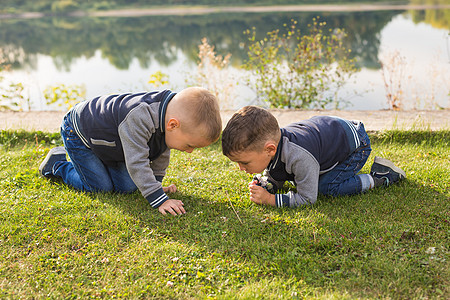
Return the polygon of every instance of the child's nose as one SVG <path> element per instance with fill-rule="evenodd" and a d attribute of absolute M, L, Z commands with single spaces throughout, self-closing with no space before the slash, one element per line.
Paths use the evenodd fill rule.
<path fill-rule="evenodd" d="M 240 164 L 238 164 L 239 166 L 240 171 L 245 171 L 245 168 Z"/>

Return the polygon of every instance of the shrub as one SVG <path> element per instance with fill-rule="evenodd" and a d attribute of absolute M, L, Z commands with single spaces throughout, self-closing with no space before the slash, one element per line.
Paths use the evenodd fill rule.
<path fill-rule="evenodd" d="M 62 1 L 57 1 L 52 3 L 51 8 L 52 12 L 58 13 L 61 12 L 65 12 L 77 10 L 79 7 L 77 2 L 70 0 L 60 0 Z"/>
<path fill-rule="evenodd" d="M 44 97 L 48 105 L 52 104 L 56 104 L 61 107 L 64 107 L 65 109 L 69 109 L 79 102 L 85 100 L 86 94 L 86 90 L 84 86 L 68 86 L 61 84 L 62 85 L 48 87 L 44 91 Z"/>
<path fill-rule="evenodd" d="M 256 40 L 256 32 L 254 28 L 245 32 L 249 36 L 248 59 L 243 66 L 252 72 L 255 77 L 249 80 L 250 85 L 255 89 L 258 98 L 261 98 L 270 103 L 271 107 L 282 108 L 324 108 L 326 104 L 339 100 L 338 91 L 356 71 L 354 60 L 348 57 L 350 50 L 344 47 L 343 40 L 347 35 L 340 29 L 329 29 L 327 36 L 325 28 L 326 23 L 314 18 L 312 24 L 308 24 L 309 34 L 303 34 L 297 26 L 297 21 L 293 20 L 289 26 L 285 24 L 285 33 L 281 34 L 279 29 L 269 32 L 263 40 Z"/>
<path fill-rule="evenodd" d="M 0 48 L 0 111 L 5 110 L 22 110 L 26 104 L 30 110 L 30 99 L 24 96 L 24 87 L 22 83 L 15 83 L 8 80 L 3 76 L 3 73 L 8 71 L 10 66 L 6 62 L 3 51 Z"/>
<path fill-rule="evenodd" d="M 229 109 L 233 107 L 236 96 L 237 77 L 232 72 L 229 67 L 230 65 L 231 54 L 229 52 L 227 55 L 223 56 L 215 52 L 215 47 L 209 44 L 207 39 L 205 36 L 198 47 L 198 58 L 197 71 L 193 74 L 189 74 L 186 83 L 189 85 L 194 85 L 203 87 L 211 91 L 219 100 L 220 109 Z"/>
<path fill-rule="evenodd" d="M 102 1 L 97 3 L 97 2 L 93 4 L 93 9 L 96 10 L 105 10 L 112 9 L 114 7 L 114 3 L 111 3 L 107 1 Z"/>
<path fill-rule="evenodd" d="M 402 107 L 405 99 L 402 84 L 405 80 L 405 75 L 406 61 L 405 57 L 401 56 L 399 52 L 395 51 L 396 52 L 384 54 L 380 60 L 381 68 L 381 72 L 384 84 L 386 98 L 388 103 L 389 109 L 396 110 L 400 110 Z"/>

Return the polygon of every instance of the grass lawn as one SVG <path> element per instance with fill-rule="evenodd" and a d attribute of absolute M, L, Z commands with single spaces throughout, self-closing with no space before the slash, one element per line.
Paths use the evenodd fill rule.
<path fill-rule="evenodd" d="M 375 155 L 389 158 L 406 171 L 408 179 L 397 185 L 350 197 L 330 198 L 321 196 L 315 205 L 291 209 L 279 209 L 254 205 L 248 198 L 247 184 L 250 178 L 221 154 L 220 143 L 188 154 L 175 151 L 164 183 L 175 183 L 180 190 L 172 198 L 184 200 L 187 215 L 177 217 L 164 216 L 150 206 L 138 192 L 126 195 L 112 194 L 90 194 L 76 191 L 57 181 L 48 181 L 38 176 L 38 166 L 50 148 L 61 143 L 58 134 L 0 131 L 0 297 L 15 299 L 42 298 L 60 298 L 257 299 L 353 299 L 357 298 L 420 299 L 448 299 L 450 295 L 450 181 L 450 131 L 390 131 L 371 134 L 373 152 L 363 171 L 368 172 Z"/>

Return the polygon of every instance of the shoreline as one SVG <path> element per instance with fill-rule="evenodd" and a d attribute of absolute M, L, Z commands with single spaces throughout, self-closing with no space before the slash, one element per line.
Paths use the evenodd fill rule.
<path fill-rule="evenodd" d="M 92 12 L 82 11 L 75 11 L 63 13 L 25 12 L 14 14 L 0 13 L 0 19 L 30 19 L 59 16 L 78 17 L 133 17 L 163 15 L 194 15 L 224 13 L 253 13 L 276 12 L 354 12 L 375 11 L 398 10 L 415 10 L 438 9 L 450 9 L 450 4 L 406 4 L 402 5 L 398 4 L 389 5 L 385 4 L 343 4 L 339 5 L 333 4 L 318 4 L 310 5 L 306 4 L 304 5 L 284 5 L 276 6 L 272 5 L 266 6 L 210 6 L 163 7 L 141 8 L 125 8 L 114 10 L 96 11 Z"/>
<path fill-rule="evenodd" d="M 367 131 L 379 131 L 396 129 L 405 130 L 450 130 L 450 109 L 440 110 L 415 110 L 399 111 L 387 110 L 367 111 L 359 110 L 355 111 L 345 110 L 292 110 L 270 109 L 281 127 L 297 121 L 307 119 L 313 116 L 322 115 L 331 115 L 353 120 L 358 120 L 363 122 Z M 59 132 L 59 127 L 66 112 L 64 111 L 36 111 L 26 112 L 0 111 L 0 130 L 19 130 L 53 132 Z M 223 128 L 236 110 L 223 110 L 221 112 Z"/>

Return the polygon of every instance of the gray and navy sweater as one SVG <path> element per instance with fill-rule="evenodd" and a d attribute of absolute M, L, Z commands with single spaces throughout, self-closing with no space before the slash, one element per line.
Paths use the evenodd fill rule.
<path fill-rule="evenodd" d="M 92 150 L 106 165 L 113 165 L 119 162 L 125 162 L 128 171 L 132 179 L 144 197 L 148 200 L 152 207 L 158 207 L 169 198 L 163 191 L 161 184 L 170 160 L 170 152 L 165 143 L 165 116 L 167 105 L 176 93 L 166 90 L 159 92 L 151 92 L 103 96 L 80 103 L 74 107 L 70 116 L 72 123 L 77 134 L 86 146 Z"/>
<path fill-rule="evenodd" d="M 319 176 L 331 170 L 338 164 L 343 161 L 360 146 L 360 141 L 357 131 L 359 123 L 342 119 L 337 117 L 323 116 L 317 116 L 310 119 L 296 123 L 291 124 L 281 129 L 281 138 L 279 142 L 275 156 L 266 169 L 265 174 L 279 186 L 286 181 L 292 181 L 296 185 L 297 193 L 291 191 L 286 194 L 276 194 L 276 207 L 286 206 L 292 207 L 304 204 L 310 204 L 315 203 L 317 199 Z"/>

